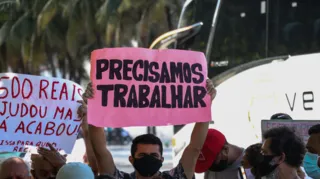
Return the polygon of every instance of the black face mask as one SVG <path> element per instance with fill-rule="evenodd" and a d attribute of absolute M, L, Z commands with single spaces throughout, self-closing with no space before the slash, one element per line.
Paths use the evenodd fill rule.
<path fill-rule="evenodd" d="M 228 160 L 222 160 L 218 163 L 220 164 L 215 164 L 213 163 L 209 169 L 211 171 L 216 172 L 220 172 L 224 170 L 228 167 Z"/>
<path fill-rule="evenodd" d="M 141 158 L 138 159 L 134 159 L 133 165 L 135 169 L 136 169 L 138 173 L 144 177 L 150 177 L 157 173 L 158 172 L 162 165 L 162 161 L 150 155 L 146 155 Z"/>
<path fill-rule="evenodd" d="M 278 164 L 271 164 L 271 162 L 276 155 L 264 155 L 263 161 L 259 164 L 258 169 L 261 177 L 262 176 L 266 176 L 274 171 L 278 166 Z"/>

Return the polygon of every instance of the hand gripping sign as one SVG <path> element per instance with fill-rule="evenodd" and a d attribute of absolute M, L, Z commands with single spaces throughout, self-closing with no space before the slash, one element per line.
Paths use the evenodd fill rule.
<path fill-rule="evenodd" d="M 93 125 L 103 127 L 153 126 L 174 125 L 185 124 L 195 122 L 206 122 L 211 120 L 211 102 L 210 97 L 207 93 L 206 86 L 207 71 L 206 60 L 203 53 L 199 52 L 176 50 L 152 50 L 140 48 L 106 48 L 93 51 L 91 55 L 91 79 L 93 83 L 95 95 L 94 98 L 89 100 L 88 111 L 88 122 Z"/>
<path fill-rule="evenodd" d="M 0 151 L 15 152 L 29 152 L 33 146 L 47 147 L 47 143 L 51 143 L 57 150 L 63 150 L 68 153 L 71 153 L 74 144 L 79 130 L 81 121 L 77 118 L 77 109 L 79 105 L 76 100 L 81 100 L 82 88 L 78 85 L 70 81 L 54 78 L 8 73 L 0 73 Z"/>

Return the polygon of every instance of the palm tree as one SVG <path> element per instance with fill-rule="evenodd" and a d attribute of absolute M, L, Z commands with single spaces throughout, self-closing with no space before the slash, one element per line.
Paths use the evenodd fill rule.
<path fill-rule="evenodd" d="M 34 74 L 39 75 L 42 70 L 49 70 L 52 76 L 56 77 L 58 73 L 62 74 L 62 78 L 67 78 L 80 84 L 81 81 L 88 78 L 83 65 L 92 50 L 105 47 L 133 46 L 132 41 L 137 41 L 139 47 L 148 47 L 156 37 L 174 28 L 177 23 L 178 19 L 179 10 L 182 4 L 181 0 L 140 0 L 134 2 L 130 0 L 31 0 L 0 0 L 0 23 L 1 27 L 0 32 L 0 72 L 7 72 L 9 67 L 14 72 L 26 74 Z M 155 128 L 148 128 L 148 133 L 156 133 Z"/>
<path fill-rule="evenodd" d="M 132 40 L 138 41 L 138 46 L 144 47 L 148 47 L 153 39 L 165 32 L 174 28 L 176 22 L 181 4 L 180 0 L 144 0 L 133 2 L 129 0 L 44 0 L 0 0 L 0 21 L 1 28 L 0 31 L 0 71 L 7 71 L 9 66 L 13 72 L 33 74 L 40 74 L 42 70 L 49 70 L 53 76 L 57 76 L 58 72 L 65 78 L 72 80 L 79 83 L 84 79 L 88 78 L 83 66 L 91 51 L 98 48 L 121 46 L 132 46 Z M 1 4 L 7 6 L 1 11 Z"/>

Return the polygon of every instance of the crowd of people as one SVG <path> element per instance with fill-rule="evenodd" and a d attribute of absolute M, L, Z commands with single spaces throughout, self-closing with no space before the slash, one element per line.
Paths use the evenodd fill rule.
<path fill-rule="evenodd" d="M 49 144 L 47 149 L 40 147 L 37 154 L 32 154 L 31 159 L 32 163 L 30 167 L 23 159 L 16 157 L 10 158 L 1 163 L 0 170 L 0 179 L 49 179 L 53 178 L 60 179 L 154 179 L 190 179 L 195 178 L 195 173 L 205 173 L 205 179 L 236 179 L 240 178 L 293 179 L 302 179 L 308 176 L 316 179 L 320 178 L 320 162 L 319 158 L 320 150 L 320 124 L 310 128 L 309 133 L 310 137 L 306 145 L 293 129 L 286 127 L 282 127 L 272 128 L 263 134 L 263 143 L 254 144 L 245 149 L 229 143 L 225 136 L 219 131 L 215 129 L 209 129 L 209 122 L 202 122 L 196 123 L 192 132 L 190 142 L 185 149 L 178 165 L 170 171 L 159 172 L 164 159 L 163 154 L 163 145 L 161 141 L 157 136 L 150 134 L 141 135 L 133 139 L 131 147 L 131 156 L 128 158 L 133 167 L 133 173 L 126 173 L 119 170 L 115 165 L 112 155 L 108 149 L 105 137 L 105 130 L 101 127 L 96 127 L 87 123 L 87 100 L 94 97 L 93 86 L 90 82 L 83 96 L 83 101 L 79 101 L 81 105 L 78 110 L 78 114 L 82 121 L 81 131 L 85 142 L 86 150 L 86 160 L 82 163 L 72 162 L 67 164 L 65 155 L 61 155 L 56 149 Z M 207 80 L 207 92 L 213 101 L 217 93 L 211 81 L 211 80 Z"/>

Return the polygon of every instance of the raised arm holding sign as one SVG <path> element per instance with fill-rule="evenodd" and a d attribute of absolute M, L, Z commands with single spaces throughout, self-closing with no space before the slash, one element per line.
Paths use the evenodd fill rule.
<path fill-rule="evenodd" d="M 142 176 L 147 179 L 157 176 L 160 176 L 164 178 L 172 178 L 189 179 L 193 178 L 196 162 L 199 156 L 202 147 L 205 140 L 209 124 L 209 122 L 200 122 L 196 123 L 192 133 L 190 143 L 185 150 L 181 159 L 180 164 L 169 172 L 158 173 L 161 166 L 161 164 L 156 168 L 157 164 L 157 160 L 163 162 L 162 151 L 162 144 L 157 137 L 150 134 L 140 136 L 134 139 L 131 149 L 130 161 L 135 168 L 136 172 L 129 174 L 124 173 L 116 169 L 111 153 L 106 147 L 106 141 L 104 137 L 105 136 L 103 127 L 96 127 L 92 125 L 89 125 L 89 134 L 97 161 L 99 172 L 102 175 L 112 176 L 118 179 L 125 179 L 122 177 L 126 176 L 132 178 L 140 178 L 137 176 Z M 207 92 L 211 97 L 212 101 L 216 95 L 216 91 L 213 86 L 211 80 L 207 80 Z M 90 98 L 94 95 L 92 86 L 90 83 L 84 95 L 84 99 L 86 102 L 86 98 Z M 81 107 L 82 109 L 86 108 L 85 103 Z M 86 115 L 84 110 L 80 116 Z"/>
<path fill-rule="evenodd" d="M 89 134 L 97 161 L 100 174 L 110 175 L 118 179 L 131 178 L 143 178 L 147 179 L 155 177 L 189 179 L 193 178 L 195 166 L 205 139 L 211 117 L 211 101 L 215 98 L 216 92 L 210 80 L 203 80 L 206 75 L 206 64 L 203 54 L 196 52 L 179 51 L 175 50 L 163 51 L 156 51 L 144 49 L 133 49 L 124 48 L 120 49 L 103 49 L 92 53 L 92 71 L 93 85 L 89 84 L 84 96 L 84 101 L 89 98 L 88 114 L 89 128 Z M 131 155 L 129 158 L 136 172 L 129 174 L 120 171 L 116 169 L 111 153 L 106 147 L 106 143 L 103 126 L 110 127 L 135 126 L 148 126 L 191 123 L 192 122 L 197 122 L 192 133 L 191 140 L 182 157 L 180 164 L 170 171 L 161 173 L 159 170 L 163 161 L 163 147 L 159 138 L 150 134 L 143 135 L 134 139 L 131 148 Z M 123 67 L 126 59 L 132 59 L 131 68 L 127 67 Z M 100 59 L 105 59 L 101 67 L 102 61 L 97 67 L 95 63 Z M 134 65 L 140 59 L 149 59 L 142 62 L 138 65 Z M 102 68 L 105 74 L 98 72 L 95 68 Z M 112 61 L 107 59 L 114 59 L 118 65 L 113 66 Z M 172 65 L 171 71 L 168 71 L 168 66 Z M 150 67 L 151 62 L 155 62 L 153 67 Z M 132 74 L 132 78 L 126 78 L 130 76 L 126 73 Z M 127 72 L 119 72 L 124 68 Z M 185 70 L 180 73 L 178 69 Z M 145 75 L 147 74 L 153 74 L 153 76 Z M 150 83 L 150 79 L 155 81 Z M 140 76 L 140 78 L 132 79 L 134 78 Z M 192 70 L 197 73 L 193 74 Z M 190 74 L 188 69 L 191 69 Z"/>

